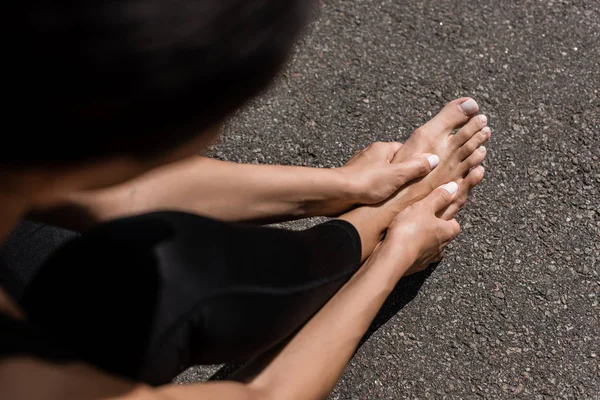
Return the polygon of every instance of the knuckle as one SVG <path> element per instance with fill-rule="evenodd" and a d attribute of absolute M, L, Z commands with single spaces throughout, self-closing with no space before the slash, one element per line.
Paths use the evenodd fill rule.
<path fill-rule="evenodd" d="M 430 170 L 430 166 L 429 161 L 425 158 L 420 158 L 419 161 L 417 169 L 417 173 L 420 175 L 423 175 L 427 174 Z"/>
<path fill-rule="evenodd" d="M 449 202 L 450 198 L 450 195 L 445 189 L 441 189 L 437 191 L 437 194 L 438 198 L 441 203 L 445 203 Z"/>
<path fill-rule="evenodd" d="M 413 135 L 420 136 L 426 135 L 425 134 L 425 129 L 423 127 L 419 127 L 414 131 Z"/>
<path fill-rule="evenodd" d="M 389 143 L 388 143 L 390 155 L 393 158 L 398 151 L 399 151 L 402 146 L 402 144 L 398 142 L 391 142 Z"/>

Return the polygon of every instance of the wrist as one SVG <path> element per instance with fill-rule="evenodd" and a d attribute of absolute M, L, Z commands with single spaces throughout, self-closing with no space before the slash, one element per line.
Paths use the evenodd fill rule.
<path fill-rule="evenodd" d="M 335 176 L 334 180 L 339 193 L 348 207 L 362 204 L 363 192 L 364 192 L 363 185 L 357 181 L 356 176 L 346 171 L 345 167 L 338 168 L 334 168 L 330 169 L 331 173 Z"/>
<path fill-rule="evenodd" d="M 327 191 L 328 195 L 326 201 L 331 209 L 331 214 L 339 215 L 360 203 L 360 189 L 358 184 L 341 168 L 332 168 L 327 170 Z"/>
<path fill-rule="evenodd" d="M 378 276 L 380 281 L 381 287 L 391 292 L 402 278 L 410 269 L 416 261 L 417 257 L 405 246 L 394 243 L 383 241 L 365 264 L 365 273 L 374 274 Z"/>

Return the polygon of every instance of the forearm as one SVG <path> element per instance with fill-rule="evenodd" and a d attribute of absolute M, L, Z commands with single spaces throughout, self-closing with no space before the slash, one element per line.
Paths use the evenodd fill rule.
<path fill-rule="evenodd" d="M 329 215 L 340 213 L 354 204 L 354 196 L 349 185 L 337 170 L 289 166 L 240 164 L 198 157 L 139 178 L 135 183 L 138 201 L 135 205 L 138 212 L 171 207 L 226 221 L 247 221 L 274 222 L 320 215 Z"/>
<path fill-rule="evenodd" d="M 380 248 L 352 279 L 320 310 L 258 376 L 251 381 L 250 385 L 268 394 L 267 398 L 280 399 L 324 399 L 332 389 L 342 373 L 345 366 L 353 354 L 359 342 L 387 297 L 403 274 L 409 267 L 414 259 L 409 252 Z"/>
<path fill-rule="evenodd" d="M 81 226 L 66 226 L 73 229 L 84 229 L 93 224 L 120 217 L 161 210 L 174 210 L 185 211 L 227 221 L 275 222 L 313 216 L 338 214 L 355 204 L 355 196 L 351 185 L 338 170 L 287 166 L 255 165 L 231 163 L 202 157 L 195 157 L 159 168 L 133 180 L 111 188 L 83 193 L 73 193 L 63 198 L 55 205 L 34 214 L 39 219 L 60 225 L 60 220 L 77 220 Z"/>

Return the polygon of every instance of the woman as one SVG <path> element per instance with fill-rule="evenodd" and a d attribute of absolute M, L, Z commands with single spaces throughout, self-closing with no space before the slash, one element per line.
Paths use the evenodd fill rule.
<path fill-rule="evenodd" d="M 359 203 L 372 204 L 347 211 L 335 220 L 302 233 L 232 224 L 181 212 L 158 212 L 102 223 L 56 252 L 42 268 L 17 306 L 4 291 L 0 302 L 3 346 L 0 367 L 0 390 L 10 398 L 84 398 L 89 397 L 178 398 L 319 398 L 328 393 L 386 295 L 402 276 L 425 268 L 459 232 L 454 215 L 461 208 L 470 189 L 482 180 L 483 144 L 491 135 L 473 99 L 457 99 L 404 144 L 376 144 L 363 151 L 338 171 L 236 166 L 191 157 L 210 143 L 219 132 L 220 121 L 266 85 L 284 61 L 306 15 L 306 2 L 248 1 L 156 2 L 131 0 L 115 3 L 91 2 L 15 5 L 12 33 L 24 39 L 14 51 L 12 74 L 19 85 L 7 89 L 16 106 L 7 115 L 23 118 L 33 132 L 49 126 L 58 132 L 34 138 L 14 135 L 7 140 L 0 160 L 3 189 L 0 233 L 4 238 L 24 215 L 31 212 L 64 222 L 65 210 L 88 210 L 92 218 L 69 221 L 68 225 L 86 227 L 112 218 L 164 209 L 185 210 L 227 220 L 269 220 L 306 215 L 342 213 Z M 245 383 L 215 383 L 184 387 L 161 386 L 190 363 L 223 362 L 263 355 L 244 376 Z M 192 180 L 178 177 L 208 168 L 213 166 L 204 185 L 195 186 L 218 195 L 219 207 L 185 203 Z M 134 188 L 154 192 L 127 210 L 123 196 Z M 294 176 L 294 185 L 275 185 L 269 179 Z M 23 375 L 36 379 L 36 386 L 23 384 Z M 35 118 L 24 119 L 24 103 Z M 153 188 L 163 189 L 163 195 L 155 195 Z"/>

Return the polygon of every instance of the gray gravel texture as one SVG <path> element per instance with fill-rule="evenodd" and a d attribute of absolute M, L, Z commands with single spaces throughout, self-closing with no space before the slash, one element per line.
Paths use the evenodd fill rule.
<path fill-rule="evenodd" d="M 461 96 L 474 96 L 489 119 L 493 134 L 485 164 L 487 176 L 460 217 L 463 231 L 436 270 L 400 284 L 377 321 L 376 326 L 349 365 L 330 399 L 513 399 L 600 399 L 600 2 L 596 0 L 440 0 L 413 1 L 369 0 L 322 0 L 320 15 L 299 43 L 292 61 L 272 89 L 233 119 L 212 155 L 224 159 L 245 162 L 333 167 L 342 165 L 353 153 L 374 141 L 404 140 L 448 101 Z M 217 368 L 197 367 L 177 379 L 186 383 L 208 378 Z"/>

